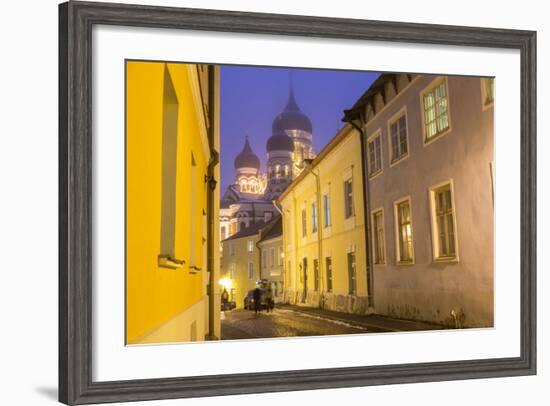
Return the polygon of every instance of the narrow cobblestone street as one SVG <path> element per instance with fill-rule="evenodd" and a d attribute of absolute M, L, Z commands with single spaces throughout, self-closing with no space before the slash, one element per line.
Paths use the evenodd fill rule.
<path fill-rule="evenodd" d="M 271 314 L 264 311 L 258 314 L 247 310 L 235 310 L 222 312 L 221 331 L 222 340 L 260 338 L 331 335 L 350 334 L 363 334 L 367 333 L 441 329 L 441 326 L 412 321 L 388 318 L 374 315 L 370 316 L 351 315 L 312 308 L 306 308 L 295 306 L 284 306 L 276 308 Z"/>

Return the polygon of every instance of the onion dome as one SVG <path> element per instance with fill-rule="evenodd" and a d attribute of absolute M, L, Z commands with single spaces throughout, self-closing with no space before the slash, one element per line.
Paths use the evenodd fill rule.
<path fill-rule="evenodd" d="M 276 151 L 285 151 L 294 152 L 294 143 L 292 139 L 287 135 L 283 132 L 274 133 L 267 141 L 266 148 L 267 152 Z"/>
<path fill-rule="evenodd" d="M 279 114 L 274 120 L 272 126 L 272 130 L 274 134 L 282 131 L 291 130 L 301 130 L 312 134 L 312 125 L 310 120 L 300 109 L 296 102 L 292 88 L 291 88 L 288 101 L 286 106 L 282 113 Z"/>
<path fill-rule="evenodd" d="M 242 168 L 251 168 L 260 169 L 260 161 L 257 155 L 253 152 L 251 148 L 248 140 L 248 136 L 245 137 L 245 142 L 244 146 L 242 150 L 236 157 L 234 161 L 234 165 L 235 169 Z"/>

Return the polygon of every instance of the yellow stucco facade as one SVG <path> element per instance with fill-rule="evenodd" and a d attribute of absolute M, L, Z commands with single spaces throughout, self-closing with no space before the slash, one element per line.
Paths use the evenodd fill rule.
<path fill-rule="evenodd" d="M 208 92 L 209 76 L 200 74 L 206 68 L 196 65 L 128 61 L 126 67 L 126 127 L 126 336 L 127 344 L 204 340 L 208 332 L 209 302 L 207 292 L 209 273 L 217 270 L 207 268 L 207 184 L 205 180 L 211 155 L 211 146 L 208 137 L 209 123 L 205 108 Z"/>
<path fill-rule="evenodd" d="M 316 306 L 342 311 L 364 313 L 368 311 L 368 293 L 366 266 L 365 225 L 363 199 L 363 184 L 361 150 L 361 143 L 358 133 L 349 126 L 345 126 L 281 196 L 278 200 L 283 212 L 284 280 L 284 300 L 289 303 Z"/>

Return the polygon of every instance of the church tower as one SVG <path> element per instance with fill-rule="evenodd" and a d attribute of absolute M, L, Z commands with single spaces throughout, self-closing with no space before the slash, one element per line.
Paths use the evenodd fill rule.
<path fill-rule="evenodd" d="M 248 136 L 245 136 L 245 142 L 242 150 L 236 157 L 234 161 L 234 167 L 236 171 L 235 184 L 241 194 L 256 195 L 261 195 L 265 189 L 265 185 L 259 172 L 260 168 L 260 161 L 257 155 L 253 152 L 249 143 Z"/>
<path fill-rule="evenodd" d="M 309 117 L 302 112 L 296 101 L 294 94 L 293 86 L 291 81 L 290 85 L 288 102 L 285 108 L 274 120 L 272 126 L 272 134 L 285 134 L 290 137 L 293 142 L 292 164 L 292 178 L 298 176 L 305 167 L 304 162 L 305 159 L 311 159 L 315 158 L 315 153 L 313 149 L 312 138 L 312 125 Z"/>

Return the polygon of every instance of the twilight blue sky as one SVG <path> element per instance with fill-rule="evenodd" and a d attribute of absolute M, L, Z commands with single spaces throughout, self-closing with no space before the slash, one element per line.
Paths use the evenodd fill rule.
<path fill-rule="evenodd" d="M 312 121 L 314 149 L 317 153 L 332 139 L 342 124 L 343 109 L 349 109 L 379 75 L 375 72 L 362 72 L 308 69 L 225 66 L 221 67 L 221 114 L 220 133 L 221 194 L 233 182 L 235 173 L 233 163 L 235 157 L 243 147 L 245 134 L 248 134 L 251 146 L 261 160 L 261 170 L 265 172 L 265 163 L 267 159 L 265 145 L 271 134 L 272 121 L 284 108 L 288 99 L 291 70 L 295 97 L 300 108 Z"/>

